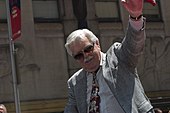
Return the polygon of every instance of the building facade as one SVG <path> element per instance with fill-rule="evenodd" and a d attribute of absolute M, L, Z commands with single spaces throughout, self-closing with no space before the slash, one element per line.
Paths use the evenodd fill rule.
<path fill-rule="evenodd" d="M 100 40 L 102 50 L 106 52 L 109 47 L 116 41 L 121 41 L 125 35 L 128 22 L 128 14 L 121 5 L 120 1 L 116 0 L 21 0 L 22 30 L 22 34 L 20 38 L 15 41 L 15 46 L 17 49 L 17 65 L 18 75 L 21 83 L 18 85 L 19 89 L 20 99 L 23 102 L 45 100 L 54 100 L 67 99 L 67 80 L 74 72 L 80 68 L 74 61 L 75 60 L 68 55 L 64 47 L 65 41 L 68 35 L 73 31 L 80 28 L 87 28 L 94 32 L 94 33 Z M 148 3 L 144 3 L 144 15 L 147 19 L 146 28 L 146 41 L 144 53 L 140 58 L 138 68 L 139 76 L 146 92 L 166 92 L 160 96 L 165 96 L 170 95 L 170 13 L 169 0 L 157 0 L 158 4 L 154 7 Z M 8 30 L 6 19 L 7 18 L 6 13 L 5 2 L 4 0 L 0 0 L 0 102 L 5 103 L 14 102 L 11 70 L 9 49 Z"/>

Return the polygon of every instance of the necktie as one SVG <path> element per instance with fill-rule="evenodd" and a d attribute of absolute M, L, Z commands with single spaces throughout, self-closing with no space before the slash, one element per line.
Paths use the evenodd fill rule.
<path fill-rule="evenodd" d="M 99 113 L 99 108 L 100 98 L 98 94 L 99 90 L 99 87 L 96 81 L 96 75 L 93 75 L 92 91 L 91 93 L 90 102 L 89 113 Z"/>

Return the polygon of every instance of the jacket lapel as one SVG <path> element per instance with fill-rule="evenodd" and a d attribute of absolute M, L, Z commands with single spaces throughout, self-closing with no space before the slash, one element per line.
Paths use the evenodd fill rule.
<path fill-rule="evenodd" d="M 117 75 L 118 71 L 118 60 L 116 56 L 113 51 L 114 49 L 112 46 L 107 52 L 105 59 L 104 58 L 102 68 L 103 72 L 103 76 L 106 82 L 111 90 L 117 101 L 120 105 L 124 111 L 126 113 L 127 110 L 128 112 L 127 107 L 128 106 L 125 106 L 127 103 L 123 101 L 121 101 L 122 95 L 120 95 L 119 91 L 119 87 L 117 83 L 118 83 L 118 75 L 117 77 L 118 73 Z"/>

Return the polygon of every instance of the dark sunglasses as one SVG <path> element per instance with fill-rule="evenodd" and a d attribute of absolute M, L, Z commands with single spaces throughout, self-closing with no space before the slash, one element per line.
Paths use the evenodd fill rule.
<path fill-rule="evenodd" d="M 91 45 L 89 45 L 85 47 L 82 51 L 72 57 L 74 57 L 74 59 L 79 60 L 83 58 L 84 58 L 84 54 L 82 53 L 89 53 L 93 51 L 94 49 L 94 43 Z"/>

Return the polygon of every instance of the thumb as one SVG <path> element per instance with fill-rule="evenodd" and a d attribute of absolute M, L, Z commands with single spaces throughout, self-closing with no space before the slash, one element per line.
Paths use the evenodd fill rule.
<path fill-rule="evenodd" d="M 144 0 L 144 1 L 149 3 L 153 5 L 154 7 L 156 5 L 156 1 L 154 0 Z"/>

